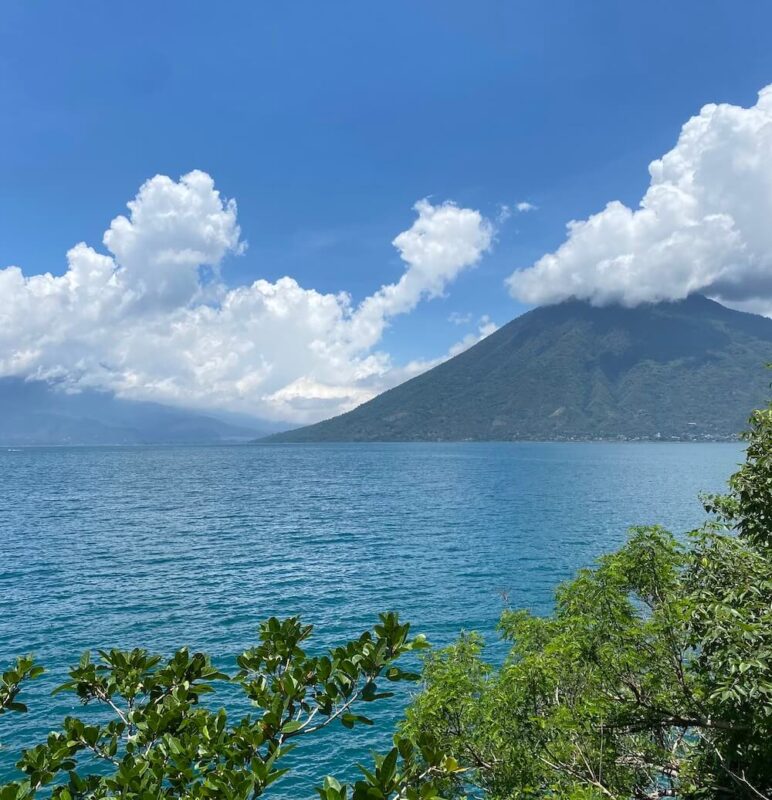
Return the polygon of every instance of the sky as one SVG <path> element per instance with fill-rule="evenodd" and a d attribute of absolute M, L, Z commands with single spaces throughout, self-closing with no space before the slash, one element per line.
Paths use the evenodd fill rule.
<path fill-rule="evenodd" d="M 229 410 L 299 424 L 339 413 L 458 352 L 534 305 L 578 297 L 597 304 L 669 301 L 699 290 L 741 310 L 772 314 L 772 122 L 772 5 L 766 1 L 540 2 L 418 2 L 362 3 L 44 2 L 4 0 L 0 40 L 0 374 L 49 380 L 70 391 L 88 387 L 184 406 Z"/>

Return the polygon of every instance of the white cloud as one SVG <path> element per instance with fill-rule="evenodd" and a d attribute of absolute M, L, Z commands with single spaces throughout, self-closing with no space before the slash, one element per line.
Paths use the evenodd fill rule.
<path fill-rule="evenodd" d="M 415 376 L 432 368 L 467 350 L 497 330 L 498 326 L 492 321 L 488 315 L 482 315 L 477 324 L 477 330 L 466 334 L 463 338 L 452 345 L 444 355 L 433 359 L 412 360 L 402 369 L 393 373 L 398 374 L 400 378 L 399 382 Z"/>
<path fill-rule="evenodd" d="M 200 267 L 207 266 L 216 269 L 228 251 L 243 252 L 245 245 L 239 242 L 240 230 L 236 222 L 237 210 L 235 200 L 222 201 L 211 177 L 197 170 L 183 176 L 178 183 L 161 174 L 146 182 L 140 189 L 136 198 L 128 203 L 129 218 L 122 215 L 114 218 L 102 241 L 123 270 L 125 282 L 131 285 L 140 299 L 171 307 L 190 302 L 200 291 Z"/>
<path fill-rule="evenodd" d="M 475 264 L 492 244 L 492 227 L 478 212 L 448 203 L 434 206 L 425 200 L 416 204 L 417 220 L 393 241 L 407 267 L 399 281 L 382 287 L 356 307 L 347 293 L 327 294 L 303 287 L 290 277 L 228 289 L 219 279 L 219 267 L 226 254 L 243 252 L 234 201 L 221 198 L 208 174 L 193 171 L 176 182 L 159 175 L 146 182 L 129 206 L 129 215 L 115 218 L 103 239 L 111 255 L 100 254 L 82 242 L 69 251 L 66 273 L 25 276 L 17 266 L 0 269 L 0 374 L 56 379 L 73 388 L 98 386 L 123 396 L 204 408 L 222 408 L 298 422 L 313 420 L 349 409 L 402 377 L 386 353 L 375 350 L 391 317 L 413 310 L 421 300 L 440 296 L 461 271 Z"/>
<path fill-rule="evenodd" d="M 466 325 L 471 322 L 473 317 L 471 313 L 463 313 L 455 311 L 448 316 L 448 321 L 455 325 Z"/>
<path fill-rule="evenodd" d="M 364 300 L 352 317 L 352 325 L 356 332 L 356 337 L 374 344 L 380 338 L 386 318 L 410 311 L 423 299 L 441 296 L 447 284 L 453 281 L 462 270 L 477 263 L 482 255 L 490 248 L 493 236 L 493 227 L 478 211 L 460 208 L 450 201 L 434 207 L 425 198 L 414 205 L 418 217 L 410 229 L 399 234 L 392 242 L 408 267 L 397 283 L 386 285 Z"/>
<path fill-rule="evenodd" d="M 772 85 L 761 91 L 757 104 L 747 109 L 729 104 L 709 104 L 683 126 L 675 148 L 649 166 L 651 184 L 635 211 L 615 200 L 587 220 L 569 222 L 567 240 L 553 253 L 545 255 L 531 267 L 513 273 L 508 281 L 512 295 L 528 303 L 555 303 L 571 297 L 588 300 L 595 304 L 620 303 L 633 306 L 642 302 L 681 299 L 694 292 L 702 292 L 732 306 L 772 313 L 772 98 Z"/>
<path fill-rule="evenodd" d="M 518 213 L 523 213 L 538 210 L 538 206 L 526 201 L 520 201 L 513 206 L 513 207 L 507 204 L 500 204 L 498 213 L 496 217 L 496 222 L 500 225 L 509 220 L 513 213 L 513 210 Z"/>
<path fill-rule="evenodd" d="M 442 360 L 446 360 L 468 349 L 496 331 L 498 327 L 490 318 L 488 315 L 483 315 L 478 322 L 476 332 L 470 333 L 450 347 L 448 353 Z"/>

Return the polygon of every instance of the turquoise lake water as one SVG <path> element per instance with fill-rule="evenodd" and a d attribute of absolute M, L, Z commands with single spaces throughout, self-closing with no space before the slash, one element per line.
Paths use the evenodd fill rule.
<path fill-rule="evenodd" d="M 47 695 L 86 648 L 143 646 L 166 654 L 183 645 L 207 650 L 221 665 L 232 666 L 234 656 L 253 642 L 257 622 L 267 616 L 299 614 L 317 626 L 317 646 L 335 644 L 371 626 L 380 610 L 395 609 L 436 644 L 449 643 L 462 629 L 478 629 L 495 642 L 493 630 L 504 603 L 548 612 L 555 585 L 621 543 L 630 524 L 661 523 L 678 532 L 698 525 L 703 517 L 698 492 L 720 490 L 742 456 L 740 444 L 473 443 L 465 444 L 366 444 L 202 447 L 46 448 L 0 450 L 0 664 L 32 651 L 50 672 L 26 692 L 29 714 L 0 717 L 0 779 L 8 779 L 20 748 L 36 741 L 67 713 L 80 712 L 76 702 L 60 694 L 53 709 Z M 326 774 L 352 775 L 350 768 L 373 747 L 384 748 L 406 696 L 404 692 L 386 704 L 367 707 L 377 725 L 352 734 L 340 729 L 313 743 L 294 777 L 272 786 L 271 797 L 311 797 L 313 784 Z"/>

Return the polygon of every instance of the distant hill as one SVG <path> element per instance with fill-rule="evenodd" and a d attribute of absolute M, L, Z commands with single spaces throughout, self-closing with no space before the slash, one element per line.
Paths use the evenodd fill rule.
<path fill-rule="evenodd" d="M 0 383 L 0 446 L 39 445 L 222 443 L 248 441 L 277 429 L 269 423 L 234 415 L 224 419 L 188 410 L 169 407 L 155 403 L 121 400 L 108 393 L 93 391 L 68 394 L 42 381 L 27 381 L 17 378 L 1 378 Z"/>
<path fill-rule="evenodd" d="M 268 437 L 272 442 L 357 441 L 549 440 L 611 438 L 729 439 L 743 429 L 750 410 L 767 401 L 772 374 L 764 366 L 772 360 L 772 319 L 731 310 L 701 296 L 693 296 L 681 302 L 646 305 L 630 309 L 613 306 L 598 308 L 580 301 L 535 309 L 517 318 L 462 354 L 342 415 L 320 423 Z"/>

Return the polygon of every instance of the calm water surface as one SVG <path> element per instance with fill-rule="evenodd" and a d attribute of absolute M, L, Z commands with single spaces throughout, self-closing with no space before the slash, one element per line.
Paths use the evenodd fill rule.
<path fill-rule="evenodd" d="M 546 612 L 555 584 L 622 542 L 629 525 L 659 522 L 681 532 L 702 520 L 697 493 L 720 490 L 742 455 L 738 444 L 599 444 L 488 443 L 447 444 L 297 445 L 218 447 L 37 448 L 0 451 L 0 664 L 21 653 L 34 652 L 50 671 L 26 693 L 30 714 L 0 719 L 0 778 L 7 777 L 19 751 L 76 707 L 61 695 L 53 714 L 46 692 L 65 678 L 65 671 L 85 648 L 140 645 L 166 654 L 181 645 L 206 649 L 224 666 L 254 641 L 256 622 L 270 615 L 300 614 L 318 627 L 318 646 L 331 645 L 370 626 L 380 610 L 395 609 L 436 644 L 449 643 L 463 628 L 492 633 L 504 601 Z M 347 766 L 388 741 L 390 725 L 405 699 L 404 693 L 385 707 L 371 707 L 378 724 L 359 733 L 324 737 L 292 783 L 282 781 L 271 796 L 311 797 L 313 781 L 327 773 L 345 774 Z"/>

